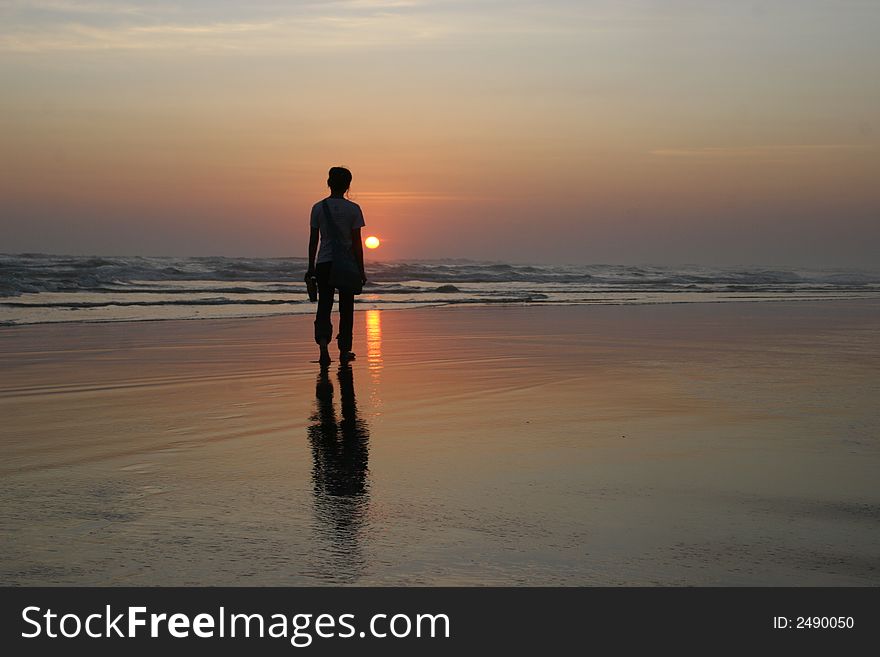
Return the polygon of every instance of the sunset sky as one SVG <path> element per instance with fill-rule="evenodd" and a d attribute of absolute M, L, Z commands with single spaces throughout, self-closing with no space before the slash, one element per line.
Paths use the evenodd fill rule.
<path fill-rule="evenodd" d="M 13 1 L 0 2 L 0 252 L 142 255 L 305 255 L 310 205 L 324 195 L 327 167 L 346 164 L 355 174 L 350 197 L 363 206 L 369 233 L 384 241 L 370 257 L 389 259 L 458 257 L 519 262 L 762 264 L 870 266 L 875 263 L 880 237 L 880 4 L 871 0 L 680 1 L 676 0 L 410 1 L 406 0 L 121 2 Z"/>

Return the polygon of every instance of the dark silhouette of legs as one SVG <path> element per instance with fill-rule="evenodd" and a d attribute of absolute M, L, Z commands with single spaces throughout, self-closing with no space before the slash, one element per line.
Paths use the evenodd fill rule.
<path fill-rule="evenodd" d="M 325 365 L 331 361 L 326 347 L 332 339 L 333 329 L 331 315 L 333 307 L 335 290 L 330 283 L 330 274 L 332 263 L 317 263 L 315 270 L 318 287 L 318 302 L 315 323 L 315 341 L 321 348 L 320 362 Z M 351 352 L 353 336 L 354 295 L 349 292 L 339 291 L 339 330 L 336 338 L 341 360 L 350 360 L 355 356 Z"/>
<path fill-rule="evenodd" d="M 320 346 L 320 362 L 327 365 L 330 361 L 327 345 L 331 342 L 333 329 L 331 315 L 334 299 L 334 289 L 329 282 L 329 274 L 331 263 L 319 263 L 316 267 L 316 275 L 318 287 L 318 302 L 316 316 L 314 323 L 315 341 Z"/>
<path fill-rule="evenodd" d="M 341 357 L 348 357 L 352 349 L 353 329 L 354 294 L 339 291 L 339 311 L 340 315 L 339 326 L 339 331 L 337 337 L 337 343 Z"/>

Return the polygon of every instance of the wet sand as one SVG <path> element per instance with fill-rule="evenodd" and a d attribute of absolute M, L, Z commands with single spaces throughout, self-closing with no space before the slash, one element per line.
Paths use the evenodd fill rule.
<path fill-rule="evenodd" d="M 172 585 L 876 585 L 880 584 L 880 412 L 880 304 L 870 301 L 629 306 L 454 308 L 356 314 L 356 362 L 319 373 L 309 317 L 0 327 L 0 443 L 4 457 L 0 466 L 0 584 Z"/>

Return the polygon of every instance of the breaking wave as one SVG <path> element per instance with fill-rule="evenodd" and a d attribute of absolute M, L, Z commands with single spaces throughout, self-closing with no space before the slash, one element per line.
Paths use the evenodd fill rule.
<path fill-rule="evenodd" d="M 428 305 L 517 303 L 523 304 L 622 303 L 661 303 L 706 301 L 855 298 L 880 296 L 880 272 L 857 269 L 820 269 L 744 267 L 513 264 L 455 259 L 428 261 L 374 262 L 368 265 L 370 280 L 357 302 L 368 307 L 416 307 Z M 307 264 L 304 258 L 164 257 L 94 257 L 21 254 L 0 256 L 0 323 L 17 324 L 56 321 L 111 321 L 178 318 L 183 319 L 313 312 L 302 280 Z"/>

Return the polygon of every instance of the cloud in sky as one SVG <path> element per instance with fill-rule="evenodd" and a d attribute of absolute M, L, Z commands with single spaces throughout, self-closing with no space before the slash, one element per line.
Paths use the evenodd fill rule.
<path fill-rule="evenodd" d="M 636 28 L 644 19 L 637 21 L 625 13 L 614 15 L 586 11 L 586 5 L 573 4 L 563 13 L 553 6 L 512 1 L 505 3 L 487 1 L 482 3 L 349 0 L 335 2 L 261 3 L 255 5 L 222 3 L 174 3 L 122 4 L 47 0 L 0 4 L 4 27 L 0 29 L 0 52 L 45 53 L 68 51 L 173 49 L 198 51 L 299 52 L 310 50 L 409 47 L 422 43 L 435 45 L 445 43 L 473 44 L 475 40 L 494 41 L 540 36 L 578 37 L 590 32 Z"/>
<path fill-rule="evenodd" d="M 361 191 L 356 193 L 356 200 L 363 200 L 383 202 L 413 202 L 436 201 L 462 202 L 499 200 L 499 197 L 483 197 L 472 195 L 454 195 L 426 192 L 402 191 Z"/>
<path fill-rule="evenodd" d="M 39 11 L 49 15 L 53 14 L 60 15 L 76 14 L 129 15 L 145 15 L 149 13 L 149 5 L 143 4 L 131 4 L 124 2 L 79 2 L 75 0 L 8 0 L 0 3 L 0 9 L 6 13 L 7 18 L 11 16 L 28 16 L 27 12 L 31 12 L 31 17 Z"/>
<path fill-rule="evenodd" d="M 296 16 L 260 16 L 252 20 L 226 20 L 221 17 L 200 16 L 201 20 L 168 20 L 180 17 L 144 14 L 132 11 L 117 14 L 120 20 L 108 21 L 106 15 L 95 12 L 100 20 L 88 21 L 86 15 L 78 15 L 68 20 L 47 22 L 38 26 L 30 24 L 9 24 L 0 31 L 0 51 L 28 53 L 47 53 L 71 51 L 146 50 L 212 52 L 240 51 L 254 53 L 281 52 L 297 52 L 335 48 L 353 49 L 358 47 L 405 43 L 433 37 L 440 27 L 420 19 L 392 14 L 365 14 L 343 17 L 306 11 Z"/>
<path fill-rule="evenodd" d="M 794 157 L 826 154 L 830 152 L 872 152 L 876 150 L 875 146 L 868 144 L 792 144 L 786 145 L 772 144 L 771 145 L 729 146 L 684 148 L 670 148 L 658 149 L 650 151 L 651 155 L 661 157 L 710 158 L 744 158 L 749 159 L 764 158 Z"/>

